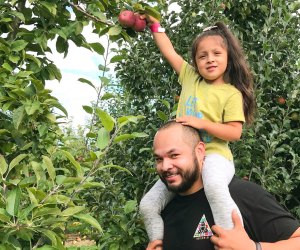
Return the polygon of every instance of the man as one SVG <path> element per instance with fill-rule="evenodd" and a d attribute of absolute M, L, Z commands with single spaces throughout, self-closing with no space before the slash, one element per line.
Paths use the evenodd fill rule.
<path fill-rule="evenodd" d="M 238 206 L 243 216 L 244 227 L 234 210 L 232 215 L 234 226 L 233 230 L 226 230 L 214 224 L 211 210 L 205 196 L 201 175 L 201 171 L 205 152 L 205 148 L 196 130 L 172 121 L 160 128 L 155 136 L 153 145 L 157 171 L 161 179 L 169 189 L 177 194 L 162 212 L 165 230 L 163 243 L 159 240 L 148 243 L 147 250 L 162 249 L 162 244 L 164 250 L 211 250 L 215 249 L 224 250 L 300 250 L 300 223 L 295 219 L 276 202 L 273 197 L 259 186 L 253 183 L 234 178 L 229 186 L 231 194 Z"/>

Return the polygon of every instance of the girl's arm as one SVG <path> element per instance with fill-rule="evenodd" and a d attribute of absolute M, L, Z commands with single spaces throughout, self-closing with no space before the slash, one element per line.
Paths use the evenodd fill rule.
<path fill-rule="evenodd" d="M 197 129 L 202 129 L 206 131 L 210 134 L 220 139 L 227 141 L 232 141 L 239 140 L 241 136 L 242 132 L 242 122 L 236 121 L 224 123 L 216 123 L 206 120 L 202 119 L 192 116 L 183 116 L 175 119 L 175 120 L 183 125 L 186 125 L 191 126 Z"/>
<path fill-rule="evenodd" d="M 163 32 L 164 33 L 153 32 L 152 34 L 155 42 L 160 51 L 164 57 L 169 63 L 178 75 L 180 72 L 181 67 L 184 60 L 183 59 L 175 50 L 168 36 Z M 150 26 L 154 23 L 159 23 L 157 22 L 159 21 L 151 16 L 147 16 L 147 20 Z"/>

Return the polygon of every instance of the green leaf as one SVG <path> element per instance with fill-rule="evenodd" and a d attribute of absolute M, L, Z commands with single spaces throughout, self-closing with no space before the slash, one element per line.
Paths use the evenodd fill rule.
<path fill-rule="evenodd" d="M 19 155 L 12 160 L 9 165 L 9 172 L 16 166 L 26 157 L 27 157 L 27 154 L 21 154 Z"/>
<path fill-rule="evenodd" d="M 11 11 L 10 13 L 21 20 L 23 22 L 25 22 L 25 18 L 23 14 L 23 13 L 15 11 Z"/>
<path fill-rule="evenodd" d="M 40 163 L 33 161 L 31 162 L 32 168 L 37 179 L 37 183 L 38 182 L 41 180 L 44 180 L 42 181 L 46 180 L 46 176 L 43 168 L 42 168 Z"/>
<path fill-rule="evenodd" d="M 105 93 L 101 98 L 101 100 L 107 100 L 115 97 L 113 94 L 109 93 Z"/>
<path fill-rule="evenodd" d="M 46 215 L 46 216 L 51 215 L 57 216 L 61 216 L 61 210 L 59 208 L 55 207 L 39 207 L 35 210 L 35 214 L 34 212 L 33 215 L 34 218 L 43 217 Z"/>
<path fill-rule="evenodd" d="M 119 136 L 117 136 L 114 140 L 115 144 L 116 143 L 126 140 L 136 138 L 145 137 L 149 136 L 145 133 L 139 133 L 135 132 L 131 134 L 123 134 Z"/>
<path fill-rule="evenodd" d="M 60 81 L 62 77 L 60 70 L 52 63 L 48 65 L 44 68 L 48 73 L 49 75 L 49 80 L 56 80 Z"/>
<path fill-rule="evenodd" d="M 42 229 L 40 228 L 36 231 L 40 231 L 43 234 L 51 241 L 54 246 L 58 245 L 57 244 L 57 239 L 56 241 L 57 234 L 47 229 Z"/>
<path fill-rule="evenodd" d="M 30 71 L 22 71 L 18 72 L 17 76 L 20 78 L 26 78 L 32 74 L 34 72 Z"/>
<path fill-rule="evenodd" d="M 0 173 L 2 177 L 7 170 L 8 168 L 8 165 L 3 155 L 0 154 Z"/>
<path fill-rule="evenodd" d="M 161 20 L 161 16 L 159 12 L 155 9 L 154 8 L 149 6 L 145 6 L 145 13 L 155 18 L 159 21 Z"/>
<path fill-rule="evenodd" d="M 15 128 L 18 129 L 20 125 L 23 120 L 25 113 L 25 108 L 24 106 L 20 106 L 20 107 L 14 110 L 13 113 L 13 123 Z"/>
<path fill-rule="evenodd" d="M 130 134 L 124 134 L 120 135 L 114 138 L 114 142 L 117 143 L 122 141 L 131 139 L 135 138 L 134 135 Z"/>
<path fill-rule="evenodd" d="M 6 62 L 2 64 L 2 67 L 8 71 L 11 72 L 13 71 L 13 67 L 12 69 L 11 65 Z"/>
<path fill-rule="evenodd" d="M 20 199 L 21 193 L 20 188 L 16 187 L 14 188 L 8 192 L 8 193 L 6 201 L 6 209 L 7 213 L 13 216 L 16 216 L 18 212 L 20 203 Z"/>
<path fill-rule="evenodd" d="M 108 32 L 108 33 L 110 36 L 114 36 L 119 35 L 122 31 L 122 27 L 118 25 L 114 25 L 116 26 L 111 27 Z"/>
<path fill-rule="evenodd" d="M 25 58 L 32 61 L 37 64 L 38 67 L 42 66 L 41 65 L 41 61 L 35 56 L 28 54 L 27 55 L 26 53 Z"/>
<path fill-rule="evenodd" d="M 31 189 L 27 188 L 26 189 L 27 191 L 31 202 L 32 204 L 37 205 L 38 204 L 38 200 L 35 195 L 32 191 Z"/>
<path fill-rule="evenodd" d="M 56 177 L 56 172 L 52 162 L 50 158 L 46 156 L 43 155 L 42 158 L 43 156 L 43 161 L 46 167 L 50 178 L 54 181 Z"/>
<path fill-rule="evenodd" d="M 87 223 L 96 228 L 99 232 L 103 233 L 103 231 L 101 227 L 101 226 L 97 220 L 90 215 L 88 214 L 77 214 L 79 215 L 74 215 L 74 217 L 79 219 L 81 221 Z"/>
<path fill-rule="evenodd" d="M 39 110 L 40 106 L 40 102 L 38 101 L 33 101 L 35 102 L 30 102 L 25 104 L 25 110 L 28 115 L 32 115 L 37 111 Z"/>
<path fill-rule="evenodd" d="M 49 12 L 50 13 L 54 16 L 56 16 L 57 12 L 57 8 L 56 4 L 49 2 L 43 1 L 39 1 L 41 5 L 45 7 Z"/>
<path fill-rule="evenodd" d="M 157 114 L 159 118 L 165 122 L 169 119 L 167 115 L 163 112 L 161 111 L 157 111 Z"/>
<path fill-rule="evenodd" d="M 100 55 L 103 55 L 105 51 L 105 48 L 99 43 L 89 43 L 90 47 L 96 52 Z"/>
<path fill-rule="evenodd" d="M 147 134 L 143 132 L 133 132 L 132 135 L 136 137 L 134 138 L 141 138 L 148 137 L 148 134 Z"/>
<path fill-rule="evenodd" d="M 1 208 L 0 209 L 0 221 L 5 222 L 9 222 L 10 220 L 10 216 L 5 209 Z"/>
<path fill-rule="evenodd" d="M 102 110 L 98 108 L 96 109 L 96 113 L 100 119 L 102 123 L 102 124 L 107 131 L 109 132 L 113 130 L 115 122 L 114 120 L 109 114 Z"/>
<path fill-rule="evenodd" d="M 58 36 L 56 43 L 56 49 L 58 53 L 67 53 L 68 51 L 69 46 L 68 41 L 63 38 L 60 36 Z"/>
<path fill-rule="evenodd" d="M 85 105 L 82 106 L 85 111 L 90 114 L 94 113 L 93 112 L 93 108 L 89 106 Z"/>
<path fill-rule="evenodd" d="M 68 216 L 72 216 L 86 209 L 85 207 L 81 206 L 74 206 L 76 207 L 71 207 L 66 209 L 62 212 L 61 216 L 68 217 Z"/>
<path fill-rule="evenodd" d="M 136 210 L 137 205 L 137 201 L 135 200 L 129 200 L 131 201 L 127 201 L 124 207 L 124 210 L 125 214 L 128 214 Z"/>
<path fill-rule="evenodd" d="M 110 61 L 110 63 L 120 62 L 121 61 L 125 59 L 124 56 L 120 55 L 115 55 L 117 56 L 112 57 Z"/>
<path fill-rule="evenodd" d="M 91 138 L 96 138 L 97 136 L 97 134 L 96 133 L 88 132 L 86 135 L 86 137 Z"/>
<path fill-rule="evenodd" d="M 24 40 L 17 40 L 12 42 L 10 47 L 12 51 L 17 52 L 23 50 L 27 45 L 29 43 Z"/>
<path fill-rule="evenodd" d="M 132 174 L 128 169 L 117 165 L 110 164 L 108 165 L 102 166 L 100 167 L 101 171 L 103 169 L 109 168 L 113 168 L 129 173 L 132 177 Z"/>
<path fill-rule="evenodd" d="M 83 175 L 83 171 L 80 164 L 77 162 L 71 154 L 72 153 L 66 152 L 68 151 L 61 150 L 61 151 L 69 160 L 75 168 L 76 171 L 78 176 L 82 176 Z"/>
<path fill-rule="evenodd" d="M 98 146 L 100 150 L 102 150 L 108 146 L 110 140 L 110 136 L 109 132 L 104 128 L 102 128 L 98 131 L 97 144 L 97 148 Z"/>
<path fill-rule="evenodd" d="M 92 188 L 98 187 L 105 188 L 105 184 L 102 182 L 85 182 L 82 186 L 83 189 Z"/>
<path fill-rule="evenodd" d="M 84 78 L 80 78 L 77 80 L 83 83 L 85 83 L 91 86 L 95 89 L 97 88 L 92 84 L 92 82 Z"/>

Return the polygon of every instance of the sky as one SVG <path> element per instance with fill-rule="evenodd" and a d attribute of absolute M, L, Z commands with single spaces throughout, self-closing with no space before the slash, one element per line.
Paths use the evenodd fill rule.
<path fill-rule="evenodd" d="M 100 86 L 99 76 L 100 72 L 98 66 L 101 62 L 101 56 L 96 53 L 84 48 L 78 47 L 72 42 L 69 42 L 69 52 L 65 59 L 64 55 L 56 52 L 55 45 L 56 40 L 54 40 L 48 45 L 52 48 L 53 54 L 48 54 L 48 56 L 60 70 L 62 74 L 62 78 L 61 81 L 47 81 L 46 88 L 52 90 L 52 95 L 58 99 L 68 112 L 68 116 L 72 121 L 73 127 L 77 127 L 79 125 L 84 125 L 87 118 L 91 116 L 85 112 L 81 106 L 86 105 L 91 106 L 91 101 L 95 101 L 97 97 L 97 94 L 94 88 L 87 84 L 78 81 L 79 78 L 84 78 L 92 82 L 96 86 Z M 86 27 L 83 32 L 83 34 L 88 42 L 100 42 L 101 44 L 106 43 L 103 41 L 99 41 L 99 37 L 95 34 L 92 33 L 92 27 Z"/>

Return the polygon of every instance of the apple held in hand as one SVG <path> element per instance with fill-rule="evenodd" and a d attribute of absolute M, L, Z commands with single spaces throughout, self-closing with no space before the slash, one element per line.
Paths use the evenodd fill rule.
<path fill-rule="evenodd" d="M 125 10 L 121 11 L 118 18 L 120 23 L 122 27 L 127 28 L 132 28 L 134 31 L 139 32 L 144 31 L 146 27 L 146 20 L 141 18 L 141 15 L 132 11 L 128 10 Z"/>
<path fill-rule="evenodd" d="M 144 31 L 146 27 L 146 21 L 145 19 L 141 19 L 141 16 L 139 14 L 135 14 L 135 22 L 132 28 L 136 31 L 139 32 Z"/>
<path fill-rule="evenodd" d="M 132 28 L 134 26 L 136 19 L 136 17 L 133 11 L 128 10 L 125 10 L 121 11 L 118 18 L 120 23 L 122 27 L 127 28 Z"/>

